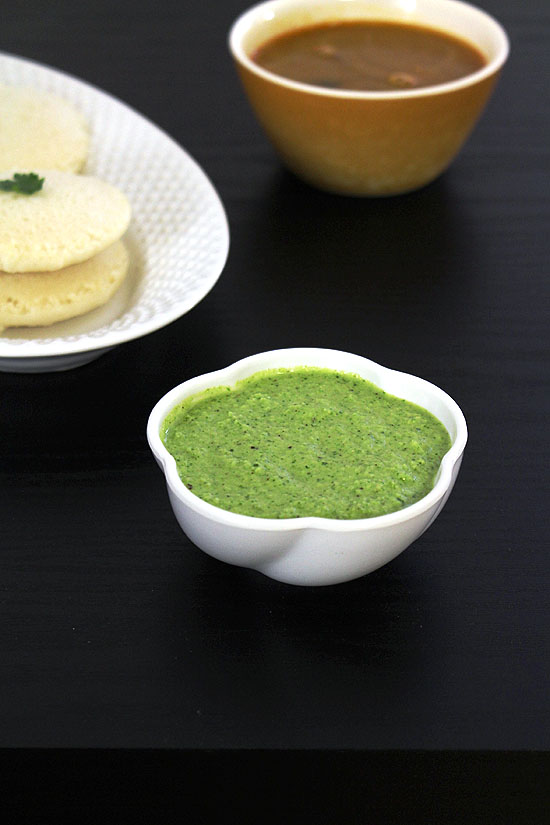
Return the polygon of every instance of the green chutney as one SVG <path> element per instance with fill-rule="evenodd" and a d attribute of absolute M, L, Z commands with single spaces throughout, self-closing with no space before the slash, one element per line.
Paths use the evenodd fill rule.
<path fill-rule="evenodd" d="M 163 442 L 176 461 L 180 479 L 194 494 L 217 507 L 251 516 L 282 519 L 309 516 L 343 519 L 368 518 L 397 511 L 423 498 L 432 488 L 441 460 L 451 445 L 449 434 L 441 422 L 424 408 L 389 394 L 356 375 L 321 368 L 301 367 L 261 371 L 237 383 L 234 388 L 219 386 L 190 397 L 174 408 L 164 420 L 161 435 Z"/>

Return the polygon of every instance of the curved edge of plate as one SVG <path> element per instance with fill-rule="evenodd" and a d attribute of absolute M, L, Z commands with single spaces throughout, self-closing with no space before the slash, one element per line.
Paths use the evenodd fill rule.
<path fill-rule="evenodd" d="M 99 349 L 78 353 L 54 356 L 25 357 L 21 358 L 9 358 L 0 357 L 0 372 L 9 373 L 23 373 L 27 374 L 66 371 L 87 364 L 113 349 L 113 347 L 106 347 Z"/>

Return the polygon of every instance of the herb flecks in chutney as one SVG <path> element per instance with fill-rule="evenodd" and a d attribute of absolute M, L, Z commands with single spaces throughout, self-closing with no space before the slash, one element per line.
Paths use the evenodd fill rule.
<path fill-rule="evenodd" d="M 234 388 L 216 387 L 186 399 L 166 416 L 161 435 L 165 445 L 176 461 L 180 478 L 193 493 L 211 504 L 237 513 L 266 518 L 287 518 L 310 516 L 344 519 L 372 517 L 396 511 L 417 501 L 432 489 L 441 460 L 452 444 L 444 425 L 424 408 L 391 395 L 356 375 L 312 367 L 265 370 L 239 382 Z"/>

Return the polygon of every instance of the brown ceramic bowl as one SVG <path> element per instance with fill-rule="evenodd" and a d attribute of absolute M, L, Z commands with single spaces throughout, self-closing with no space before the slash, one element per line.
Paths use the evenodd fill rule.
<path fill-rule="evenodd" d="M 305 181 L 324 190 L 356 196 L 378 196 L 399 194 L 416 189 L 430 182 L 445 170 L 459 151 L 482 112 L 508 55 L 509 47 L 505 31 L 491 16 L 469 4 L 451 0 L 269 0 L 249 9 L 234 22 L 229 35 L 229 46 L 250 103 L 265 131 L 286 166 Z M 469 41 L 485 55 L 487 62 L 482 69 L 457 80 L 424 88 L 384 92 L 365 92 L 327 89 L 290 80 L 261 68 L 250 58 L 255 50 L 269 39 L 286 31 L 310 25 L 345 20 L 380 20 L 418 24 L 441 30 Z"/>

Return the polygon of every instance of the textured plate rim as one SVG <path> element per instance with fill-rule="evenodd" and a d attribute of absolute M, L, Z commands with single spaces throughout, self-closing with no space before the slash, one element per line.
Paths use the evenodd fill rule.
<path fill-rule="evenodd" d="M 120 99 L 97 86 L 67 72 L 37 61 L 0 50 L 0 64 L 5 59 L 51 73 L 67 81 L 84 87 L 95 95 L 102 97 L 144 123 L 160 137 L 179 150 L 188 165 L 201 180 L 206 192 L 207 190 L 211 206 L 216 208 L 222 242 L 203 290 L 192 295 L 190 300 L 176 301 L 169 309 L 157 313 L 146 321 L 137 322 L 127 330 L 111 330 L 100 336 L 82 334 L 77 341 L 69 341 L 61 338 L 45 341 L 29 339 L 4 340 L 0 331 L 0 359 L 47 358 L 110 348 L 146 335 L 162 328 L 181 317 L 199 303 L 212 289 L 221 275 L 228 257 L 230 242 L 229 224 L 224 206 L 218 193 L 209 177 L 198 163 L 175 139 L 144 115 Z"/>

